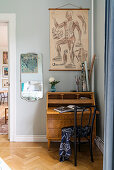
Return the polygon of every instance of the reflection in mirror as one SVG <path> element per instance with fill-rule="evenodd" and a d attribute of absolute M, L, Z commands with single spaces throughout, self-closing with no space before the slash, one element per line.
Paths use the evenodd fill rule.
<path fill-rule="evenodd" d="M 21 54 L 20 60 L 21 66 L 21 75 L 20 73 L 21 77 L 20 79 L 21 85 L 21 98 L 22 98 L 29 101 L 36 101 L 41 98 L 43 98 L 43 84 L 42 67 L 42 56 L 40 54 L 28 53 L 26 54 Z"/>

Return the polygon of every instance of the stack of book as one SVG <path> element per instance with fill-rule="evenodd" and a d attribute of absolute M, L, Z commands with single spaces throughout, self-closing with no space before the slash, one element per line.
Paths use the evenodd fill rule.
<path fill-rule="evenodd" d="M 63 106 L 53 109 L 56 111 L 60 113 L 71 112 L 75 111 L 74 110 L 75 105 L 69 105 L 67 106 Z M 82 112 L 83 110 L 83 109 L 79 107 L 77 110 L 78 112 Z"/>

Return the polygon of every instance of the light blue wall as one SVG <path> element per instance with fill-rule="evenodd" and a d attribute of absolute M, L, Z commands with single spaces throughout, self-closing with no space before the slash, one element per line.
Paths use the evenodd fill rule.
<path fill-rule="evenodd" d="M 16 60 L 17 66 L 16 64 L 17 69 L 16 73 L 17 79 L 17 98 L 16 102 L 17 102 L 16 106 L 17 110 L 16 120 L 16 131 L 17 135 L 45 135 L 46 133 L 46 94 L 50 87 L 49 88 L 48 80 L 50 76 L 54 76 L 56 80 L 60 80 L 60 83 L 56 86 L 58 91 L 69 91 L 75 89 L 75 75 L 78 74 L 74 71 L 75 72 L 68 71 L 70 72 L 49 72 L 50 59 L 49 48 L 49 13 L 48 8 L 55 8 L 70 2 L 77 6 L 81 6 L 85 8 L 91 8 L 91 0 L 70 0 L 72 1 L 66 0 L 10 0 L 5 0 L 0 2 L 0 13 L 4 12 L 5 13 L 16 13 L 17 18 L 16 31 L 17 54 L 17 62 Z M 20 98 L 20 54 L 23 53 L 28 53 L 26 52 L 42 53 L 43 57 L 43 68 L 44 90 L 44 98 L 34 103 L 30 103 L 25 101 Z M 91 31 L 89 28 L 89 32 L 91 33 Z"/>
<path fill-rule="evenodd" d="M 95 5 L 95 38 L 95 52 L 96 56 L 95 69 L 95 83 L 96 99 L 98 107 L 100 111 L 100 115 L 98 116 L 97 123 L 97 135 L 101 137 L 102 141 L 104 138 L 104 50 L 105 32 L 105 0 L 96 0 L 94 1 Z"/>

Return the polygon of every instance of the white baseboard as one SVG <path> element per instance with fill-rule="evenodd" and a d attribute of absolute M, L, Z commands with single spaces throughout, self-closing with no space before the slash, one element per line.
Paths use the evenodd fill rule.
<path fill-rule="evenodd" d="M 46 137 L 46 135 L 16 135 L 15 138 L 15 140 L 13 141 L 18 142 L 47 142 L 48 141 Z"/>
<path fill-rule="evenodd" d="M 100 137 L 96 136 L 95 143 L 102 153 L 103 155 L 104 149 L 104 142 Z"/>
<path fill-rule="evenodd" d="M 18 142 L 48 142 L 47 137 L 46 139 L 46 135 L 16 135 L 15 138 L 15 140 L 13 141 Z M 97 136 L 95 140 L 95 143 L 102 153 L 103 155 L 104 147 L 104 141 L 102 141 L 100 137 Z"/>

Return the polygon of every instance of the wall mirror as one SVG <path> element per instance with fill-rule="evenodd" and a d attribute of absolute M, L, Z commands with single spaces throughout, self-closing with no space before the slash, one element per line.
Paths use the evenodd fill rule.
<path fill-rule="evenodd" d="M 29 101 L 36 101 L 43 97 L 43 81 L 42 64 L 42 58 L 41 54 L 28 53 L 26 54 L 21 54 L 20 57 L 20 66 L 21 64 L 20 71 L 21 71 L 20 78 L 21 95 L 21 98 L 26 100 Z"/>

